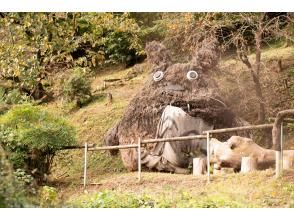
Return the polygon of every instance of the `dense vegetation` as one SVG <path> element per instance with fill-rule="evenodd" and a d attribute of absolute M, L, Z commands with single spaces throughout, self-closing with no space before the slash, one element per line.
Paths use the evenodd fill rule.
<path fill-rule="evenodd" d="M 162 41 L 172 53 L 172 59 L 179 62 L 188 60 L 207 36 L 217 38 L 220 44 L 222 60 L 213 74 L 218 81 L 224 97 L 231 101 L 230 106 L 236 113 L 251 123 L 262 122 L 282 109 L 294 107 L 293 30 L 293 14 L 289 13 L 0 13 L 0 146 L 1 156 L 0 179 L 0 203 L 0 207 L 18 207 L 35 205 L 44 207 L 61 206 L 56 188 L 52 187 L 53 181 L 68 175 L 73 179 L 64 179 L 73 184 L 71 187 L 79 187 L 81 168 L 81 152 L 60 151 L 63 147 L 88 141 L 100 144 L 106 131 L 117 122 L 132 96 L 139 90 L 147 76 L 149 67 L 144 60 L 146 56 L 144 51 L 145 43 L 154 40 Z M 73 202 L 67 206 L 100 207 L 180 207 L 184 206 L 199 207 L 246 207 L 246 202 L 242 203 L 208 196 L 196 201 L 193 195 L 182 192 L 173 200 L 169 197 L 155 198 L 146 194 L 135 196 L 130 192 L 117 194 L 107 190 Z M 94 153 L 89 156 L 90 176 L 95 173 L 103 178 L 105 174 L 125 171 L 118 156 L 111 161 L 105 153 Z M 103 80 L 112 78 L 125 80 L 103 87 Z M 111 102 L 106 98 L 110 92 L 114 98 Z M 39 196 L 40 202 L 34 203 L 33 196 Z M 282 185 L 292 193 L 293 189 L 286 184 Z M 290 124 L 286 129 L 287 132 L 294 131 Z M 41 187 L 44 183 L 50 185 Z"/>
<path fill-rule="evenodd" d="M 46 176 L 50 173 L 50 168 L 52 164 L 56 151 L 61 149 L 66 146 L 70 146 L 75 144 L 75 132 L 72 126 L 68 125 L 66 121 L 51 114 L 39 108 L 28 105 L 23 105 L 14 107 L 4 115 L 0 117 L 0 143 L 4 150 L 8 153 L 8 157 L 15 169 L 22 169 L 34 177 L 40 182 L 46 180 Z"/>

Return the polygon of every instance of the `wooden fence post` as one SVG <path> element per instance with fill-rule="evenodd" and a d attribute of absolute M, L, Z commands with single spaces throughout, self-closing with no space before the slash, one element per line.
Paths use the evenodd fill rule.
<path fill-rule="evenodd" d="M 242 157 L 241 164 L 241 173 L 246 173 L 250 172 L 254 170 L 257 170 L 257 159 L 252 157 Z"/>
<path fill-rule="evenodd" d="M 141 139 L 139 136 L 138 141 L 138 149 L 137 147 L 138 151 L 138 180 L 140 183 L 141 179 Z"/>
<path fill-rule="evenodd" d="M 203 175 L 205 173 L 206 167 L 206 163 L 205 158 L 193 158 L 193 175 L 195 176 L 199 175 Z"/>
<path fill-rule="evenodd" d="M 207 180 L 209 184 L 210 182 L 210 133 L 208 132 L 206 133 L 207 137 Z"/>
<path fill-rule="evenodd" d="M 281 172 L 280 167 L 281 155 L 281 151 L 275 151 L 275 162 L 276 160 L 275 167 L 275 177 L 277 178 L 279 177 Z"/>
<path fill-rule="evenodd" d="M 281 132 L 280 130 L 281 134 L 280 144 L 281 146 L 281 154 L 280 165 L 281 167 L 280 168 L 281 174 L 282 176 L 283 168 L 283 153 L 284 155 L 283 148 L 283 141 L 284 143 L 283 136 L 283 120 L 281 123 Z"/>
<path fill-rule="evenodd" d="M 84 189 L 86 188 L 86 184 L 87 172 L 87 157 L 88 145 L 86 141 L 85 145 L 84 154 L 84 179 L 83 179 L 84 181 L 83 186 L 84 184 Z"/>

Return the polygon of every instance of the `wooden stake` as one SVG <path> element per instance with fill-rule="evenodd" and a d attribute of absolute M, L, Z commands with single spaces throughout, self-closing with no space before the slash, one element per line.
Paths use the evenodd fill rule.
<path fill-rule="evenodd" d="M 252 171 L 257 170 L 257 159 L 252 157 L 242 157 L 241 164 L 241 173 L 247 173 Z"/>
<path fill-rule="evenodd" d="M 138 180 L 140 183 L 141 179 L 141 139 L 139 136 L 138 141 Z"/>
<path fill-rule="evenodd" d="M 84 184 L 84 190 L 86 188 L 86 184 L 87 170 L 87 157 L 88 145 L 89 144 L 85 143 L 84 158 L 84 181 L 83 186 Z"/>
<path fill-rule="evenodd" d="M 206 163 L 205 158 L 193 158 L 193 175 L 195 176 L 199 175 L 203 175 L 205 173 L 206 167 Z"/>
<path fill-rule="evenodd" d="M 281 152 L 280 165 L 280 167 L 281 165 L 280 170 L 282 176 L 283 168 L 283 122 L 281 122 L 281 132 L 280 130 L 281 134 L 280 140 Z"/>
<path fill-rule="evenodd" d="M 107 93 L 107 99 L 109 104 L 111 104 L 113 99 L 113 97 L 111 93 L 109 93 L 111 92 Z"/>
<path fill-rule="evenodd" d="M 275 176 L 277 179 L 280 175 L 280 166 L 281 156 L 281 152 L 279 151 L 275 151 L 276 153 L 276 157 L 275 155 L 276 161 L 276 165 L 275 166 L 276 172 Z"/>
<path fill-rule="evenodd" d="M 206 133 L 207 137 L 207 180 L 209 184 L 210 182 L 210 133 L 208 132 Z"/>

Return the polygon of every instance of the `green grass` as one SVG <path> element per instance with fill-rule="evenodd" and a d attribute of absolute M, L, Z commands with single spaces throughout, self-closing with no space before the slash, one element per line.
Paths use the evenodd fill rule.
<path fill-rule="evenodd" d="M 67 206 L 74 207 L 90 207 L 94 208 L 109 207 L 115 208 L 130 207 L 134 207 L 177 208 L 197 208 L 242 207 L 294 207 L 294 187 L 293 182 L 282 179 L 275 179 L 273 171 L 254 172 L 249 174 L 225 174 L 213 176 L 211 183 L 207 185 L 205 177 L 195 177 L 191 175 L 184 175 L 152 173 L 143 173 L 143 178 L 142 183 L 138 183 L 135 174 L 121 174 L 102 180 L 100 185 L 96 189 L 89 187 L 87 194 L 80 193 L 78 196 L 72 197 L 66 202 Z M 292 169 L 287 175 L 293 176 L 294 172 Z"/>

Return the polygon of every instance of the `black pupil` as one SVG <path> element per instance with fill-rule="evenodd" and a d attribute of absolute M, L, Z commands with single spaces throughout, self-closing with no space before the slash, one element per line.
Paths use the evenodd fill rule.
<path fill-rule="evenodd" d="M 155 75 L 156 78 L 159 78 L 161 74 L 160 72 L 157 72 Z"/>
<path fill-rule="evenodd" d="M 196 78 L 196 76 L 197 76 L 195 72 L 191 72 L 190 75 L 191 78 Z"/>

